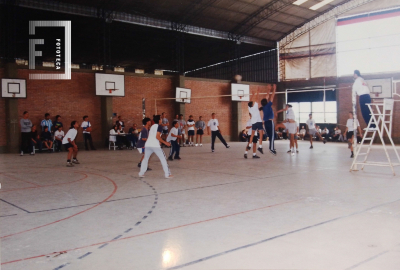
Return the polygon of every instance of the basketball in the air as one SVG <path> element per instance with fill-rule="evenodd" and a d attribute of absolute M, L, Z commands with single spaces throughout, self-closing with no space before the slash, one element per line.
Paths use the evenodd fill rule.
<path fill-rule="evenodd" d="M 93 128 L 90 127 L 86 128 L 87 133 L 88 132 L 91 132 L 93 130 L 91 129 Z"/>

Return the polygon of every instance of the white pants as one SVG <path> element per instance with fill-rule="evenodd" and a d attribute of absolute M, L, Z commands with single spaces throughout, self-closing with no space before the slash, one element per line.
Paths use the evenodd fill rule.
<path fill-rule="evenodd" d="M 148 162 L 151 155 L 154 153 L 157 155 L 160 160 L 161 163 L 165 174 L 165 177 L 167 177 L 171 174 L 169 169 L 166 157 L 164 151 L 159 147 L 145 147 L 145 153 L 144 158 L 141 164 L 141 168 L 139 174 L 140 175 L 144 175 L 144 174 L 147 170 L 148 166 Z"/>

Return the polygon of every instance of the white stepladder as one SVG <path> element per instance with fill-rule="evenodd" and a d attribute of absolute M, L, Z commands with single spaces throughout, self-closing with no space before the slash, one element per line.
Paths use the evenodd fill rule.
<path fill-rule="evenodd" d="M 357 171 L 357 165 L 362 165 L 361 170 L 363 170 L 366 165 L 373 166 L 383 166 L 390 167 L 395 176 L 394 166 L 400 166 L 400 158 L 393 141 L 391 136 L 392 130 L 393 113 L 394 103 L 394 99 L 384 99 L 382 103 L 375 103 L 367 104 L 371 113 L 371 118 L 368 124 L 367 130 L 364 134 L 361 144 L 357 147 L 355 156 L 353 162 L 351 166 L 350 171 Z M 378 133 L 380 139 L 387 158 L 388 162 L 376 162 L 368 161 L 368 158 L 371 151 L 371 147 L 375 138 Z M 388 152 L 391 146 L 386 146 L 384 139 L 383 139 L 385 132 L 398 159 L 398 163 L 394 163 L 391 159 Z M 364 156 L 364 160 L 358 160 L 358 156 Z M 375 124 L 377 128 L 370 128 L 371 124 Z M 360 151 L 365 148 L 367 151 L 363 153 Z M 368 141 L 370 143 L 363 144 Z"/>

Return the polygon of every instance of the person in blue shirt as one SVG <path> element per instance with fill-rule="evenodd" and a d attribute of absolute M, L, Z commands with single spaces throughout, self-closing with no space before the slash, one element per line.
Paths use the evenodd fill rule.
<path fill-rule="evenodd" d="M 276 151 L 274 147 L 275 134 L 274 119 L 274 113 L 272 107 L 276 89 L 276 84 L 274 84 L 269 86 L 269 89 L 266 98 L 262 99 L 261 102 L 264 118 L 263 117 L 264 123 L 264 125 L 269 138 L 269 151 L 274 155 L 276 155 Z M 271 87 L 272 89 L 272 94 L 271 91 Z"/>

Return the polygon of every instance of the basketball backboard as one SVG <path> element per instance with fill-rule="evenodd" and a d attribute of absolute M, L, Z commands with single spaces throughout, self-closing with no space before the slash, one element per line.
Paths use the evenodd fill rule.
<path fill-rule="evenodd" d="M 26 98 L 26 80 L 22 79 L 9 79 L 3 78 L 2 81 L 2 97 L 7 98 Z"/>
<path fill-rule="evenodd" d="M 124 75 L 98 73 L 97 73 L 95 74 L 96 86 L 96 95 L 99 96 L 117 96 L 121 97 L 125 96 L 124 81 Z"/>
<path fill-rule="evenodd" d="M 240 84 L 232 83 L 231 85 L 231 89 L 232 101 L 250 101 L 250 92 L 249 85 L 244 84 Z"/>
<path fill-rule="evenodd" d="M 390 78 L 387 78 L 383 79 L 376 79 L 366 80 L 367 83 L 369 87 L 371 99 L 373 99 L 392 98 L 392 79 Z"/>
<path fill-rule="evenodd" d="M 187 103 L 191 103 L 191 99 L 190 101 L 191 95 L 191 89 L 177 87 L 176 90 L 176 102 Z"/>

